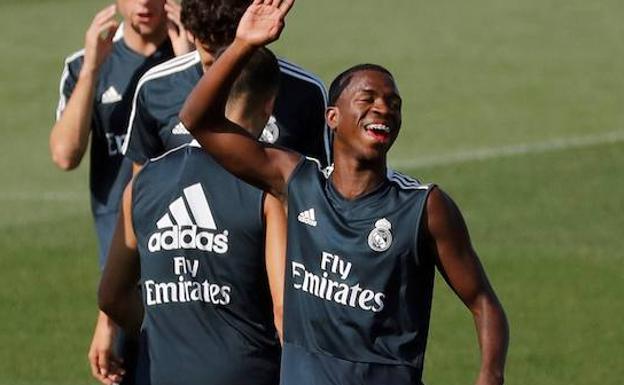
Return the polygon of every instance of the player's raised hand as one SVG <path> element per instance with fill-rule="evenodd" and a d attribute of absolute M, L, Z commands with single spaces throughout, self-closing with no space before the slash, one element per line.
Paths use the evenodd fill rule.
<path fill-rule="evenodd" d="M 174 0 L 166 0 L 164 7 L 167 14 L 168 21 L 167 25 L 168 29 L 168 33 L 175 55 L 178 56 L 188 53 L 195 48 L 192 42 L 188 40 L 188 35 L 181 21 L 181 6 Z"/>
<path fill-rule="evenodd" d="M 116 12 L 116 5 L 112 4 L 97 13 L 92 22 L 85 35 L 85 50 L 83 68 L 84 71 L 97 71 L 103 62 L 110 53 L 113 45 L 113 38 L 116 30 L 120 24 L 114 19 Z"/>
<path fill-rule="evenodd" d="M 294 0 L 255 0 L 247 9 L 240 20 L 236 35 L 236 38 L 254 46 L 261 46 L 266 45 L 278 39 L 285 25 L 285 17 L 293 5 Z"/>

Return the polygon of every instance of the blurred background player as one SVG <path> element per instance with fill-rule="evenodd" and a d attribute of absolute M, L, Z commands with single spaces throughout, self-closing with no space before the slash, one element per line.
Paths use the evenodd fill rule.
<path fill-rule="evenodd" d="M 66 60 L 60 83 L 60 94 L 55 123 L 50 134 L 50 150 L 54 163 L 63 170 L 72 170 L 80 164 L 91 136 L 90 180 L 91 206 L 94 218 L 99 248 L 99 265 L 103 267 L 117 217 L 122 192 L 131 175 L 131 163 L 124 158 L 120 151 L 124 138 L 130 112 L 130 104 L 139 78 L 150 68 L 177 55 L 189 52 L 193 47 L 179 21 L 179 6 L 171 0 L 120 0 L 97 13 L 86 33 L 84 49 L 69 56 Z M 116 33 L 119 23 L 115 18 L 118 12 L 122 18 L 122 25 Z"/>
<path fill-rule="evenodd" d="M 267 146 L 253 140 L 224 114 L 228 90 L 240 70 L 258 48 L 277 39 L 284 25 L 284 19 L 294 0 L 256 0 L 243 15 L 234 41 L 211 67 L 190 95 L 181 112 L 181 119 L 201 145 L 229 171 L 278 197 L 287 205 L 288 219 L 287 265 L 284 290 L 284 330 L 281 383 L 287 385 L 308 385 L 421 384 L 429 325 L 434 277 L 436 268 L 473 315 L 482 357 L 476 385 L 502 385 L 508 338 L 508 328 L 505 314 L 473 248 L 461 213 L 451 198 L 434 185 L 423 185 L 418 181 L 388 169 L 387 154 L 398 135 L 401 124 L 401 99 L 392 74 L 381 66 L 369 64 L 355 66 L 338 75 L 331 85 L 327 121 L 334 132 L 334 168 L 322 173 L 317 164 L 294 152 Z"/>
<path fill-rule="evenodd" d="M 207 68 L 213 63 L 215 54 L 232 42 L 239 19 L 249 4 L 250 0 L 183 0 L 180 20 L 197 46 L 197 51 L 154 67 L 144 75 L 140 81 L 134 98 L 128 130 L 122 151 L 138 167 L 146 161 L 182 144 L 191 141 L 192 137 L 179 121 L 178 114 L 186 98 Z M 283 59 L 279 59 L 280 75 L 280 86 L 274 110 L 260 140 L 289 148 L 318 159 L 325 165 L 329 162 L 329 133 L 325 124 L 324 113 L 326 102 L 326 92 L 323 84 L 316 76 Z"/>
<path fill-rule="evenodd" d="M 155 385 L 235 385 L 240 384 L 275 385 L 279 383 L 280 344 L 273 321 L 280 330 L 285 250 L 286 220 L 282 205 L 277 199 L 242 181 L 225 170 L 193 141 L 147 162 L 125 191 L 122 210 L 99 291 L 100 307 L 130 333 L 141 328 L 141 338 L 147 340 L 147 350 L 140 354 L 140 365 L 149 365 L 149 378 L 141 381 Z M 227 116 L 249 131 L 251 137 L 257 138 L 268 121 L 274 103 L 279 77 L 277 61 L 270 51 L 263 49 L 254 54 L 232 88 L 227 105 Z M 143 298 L 142 304 L 135 286 L 141 282 Z"/>

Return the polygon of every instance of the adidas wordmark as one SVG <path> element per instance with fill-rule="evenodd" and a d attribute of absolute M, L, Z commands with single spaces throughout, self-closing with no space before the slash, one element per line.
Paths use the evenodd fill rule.
<path fill-rule="evenodd" d="M 169 205 L 169 212 L 164 214 L 156 223 L 158 230 L 151 235 L 148 241 L 148 248 L 152 253 L 163 250 L 194 249 L 222 254 L 228 251 L 228 230 L 219 233 L 203 189 L 199 182 L 184 189 L 184 196 L 178 198 Z M 193 218 L 189 214 L 189 208 Z"/>

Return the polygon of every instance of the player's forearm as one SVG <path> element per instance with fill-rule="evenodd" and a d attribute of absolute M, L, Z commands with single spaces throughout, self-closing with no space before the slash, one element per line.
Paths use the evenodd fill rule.
<path fill-rule="evenodd" d="M 133 334 L 138 333 L 143 317 L 143 308 L 138 287 L 116 295 L 112 295 L 100 292 L 98 299 L 99 306 L 102 312 L 106 313 L 112 320 L 127 332 Z"/>
<path fill-rule="evenodd" d="M 248 59 L 256 48 L 239 40 L 235 40 L 207 71 L 188 97 L 180 113 L 180 120 L 194 136 L 203 131 L 209 131 L 213 128 L 220 127 L 225 119 L 225 109 L 230 89 Z"/>
<path fill-rule="evenodd" d="M 488 295 L 478 300 L 478 305 L 473 311 L 481 352 L 481 367 L 476 385 L 499 385 L 504 383 L 504 369 L 509 337 L 509 330 L 506 316 L 500 303 L 494 295 Z"/>
<path fill-rule="evenodd" d="M 63 170 L 72 170 L 78 166 L 87 148 L 90 130 L 97 71 L 83 70 L 80 74 L 78 81 L 66 107 L 60 118 L 55 124 L 50 135 L 50 149 L 53 162 Z"/>

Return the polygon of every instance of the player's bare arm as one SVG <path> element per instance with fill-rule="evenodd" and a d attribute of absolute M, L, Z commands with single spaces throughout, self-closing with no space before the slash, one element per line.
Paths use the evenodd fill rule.
<path fill-rule="evenodd" d="M 111 385 L 122 381 L 125 371 L 122 366 L 122 362 L 117 356 L 114 351 L 114 345 L 118 329 L 118 326 L 104 313 L 100 310 L 98 317 L 88 355 L 92 374 L 99 382 L 105 385 Z"/>
<path fill-rule="evenodd" d="M 132 223 L 131 207 L 132 203 L 132 182 L 130 182 L 124 191 L 121 210 L 106 264 L 102 276 L 98 292 L 98 301 L 100 309 L 125 330 L 134 335 L 139 331 L 143 316 L 143 307 L 137 286 L 140 276 L 140 263 L 136 239 Z"/>
<path fill-rule="evenodd" d="M 282 339 L 283 299 L 286 251 L 286 244 L 287 222 L 284 207 L 280 201 L 271 195 L 267 194 L 264 201 L 264 213 L 266 226 L 265 231 L 265 262 L 274 310 L 274 322 L 281 342 Z"/>
<path fill-rule="evenodd" d="M 476 385 L 499 385 L 503 383 L 504 377 L 504 368 L 509 336 L 507 320 L 504 311 L 491 286 L 476 253 L 472 247 L 467 228 L 461 213 L 453 201 L 443 192 L 439 188 L 434 188 L 427 201 L 426 214 L 426 224 L 430 247 L 437 260 L 437 267 L 449 285 L 469 309 L 473 315 L 476 327 L 481 354 L 481 365 Z"/>
<path fill-rule="evenodd" d="M 164 7 L 167 14 L 167 32 L 173 48 L 174 54 L 178 56 L 188 53 L 194 49 L 194 45 L 191 41 L 184 26 L 181 21 L 181 6 L 174 0 L 166 0 Z"/>
<path fill-rule="evenodd" d="M 225 117 L 225 108 L 231 86 L 255 49 L 277 40 L 284 26 L 284 19 L 295 0 L 274 1 L 268 0 L 255 0 L 242 17 L 237 30 L 235 40 L 208 70 L 189 96 L 180 113 L 180 119 L 185 126 L 204 148 L 228 170 L 242 179 L 269 192 L 285 202 L 287 180 L 301 157 L 296 153 L 261 144 L 247 132 Z"/>
<path fill-rule="evenodd" d="M 110 5 L 97 13 L 85 35 L 84 60 L 74 89 L 65 109 L 53 127 L 50 135 L 49 142 L 52 160 L 62 170 L 72 170 L 79 165 L 87 147 L 89 138 L 94 95 L 99 69 L 112 50 L 114 33 L 118 26 L 118 22 L 114 19 L 116 12 L 116 5 Z"/>

